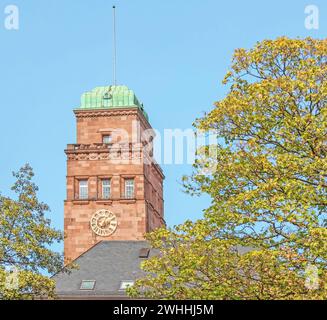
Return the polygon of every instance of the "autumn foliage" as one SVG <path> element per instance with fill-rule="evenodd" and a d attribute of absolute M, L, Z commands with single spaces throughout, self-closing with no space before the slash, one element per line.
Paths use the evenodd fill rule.
<path fill-rule="evenodd" d="M 46 272 L 51 275 L 62 268 L 62 256 L 50 249 L 53 243 L 62 241 L 63 237 L 62 233 L 52 228 L 49 220 L 46 216 L 49 207 L 38 200 L 37 195 L 38 188 L 32 181 L 34 174 L 32 169 L 29 165 L 25 165 L 18 172 L 14 174 L 16 181 L 11 190 L 18 196 L 14 199 L 0 195 L 0 300 L 9 300 L 51 298 L 55 297 L 55 282 L 47 276 Z"/>
<path fill-rule="evenodd" d="M 282 38 L 262 41 L 249 50 L 239 49 L 235 51 L 231 68 L 222 82 L 229 87 L 229 92 L 223 100 L 217 102 L 214 109 L 194 124 L 197 129 L 214 132 L 218 135 L 215 156 L 205 150 L 198 150 L 198 160 L 195 164 L 192 176 L 183 179 L 186 192 L 193 194 L 209 194 L 212 200 L 210 207 L 205 210 L 203 219 L 195 222 L 187 222 L 173 229 L 160 229 L 147 236 L 153 247 L 158 249 L 159 255 L 144 262 L 143 269 L 148 272 L 146 277 L 139 280 L 129 292 L 133 296 L 143 296 L 166 299 L 327 299 L 326 279 L 327 235 L 326 225 L 327 183 L 326 139 L 327 131 L 327 40 Z M 215 167 L 208 173 L 205 169 Z"/>

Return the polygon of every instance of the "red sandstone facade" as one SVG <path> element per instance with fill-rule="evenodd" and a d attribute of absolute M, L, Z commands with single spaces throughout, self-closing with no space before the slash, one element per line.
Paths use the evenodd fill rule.
<path fill-rule="evenodd" d="M 82 110 L 75 110 L 77 122 L 77 144 L 68 145 L 65 151 L 67 155 L 67 198 L 65 202 L 64 217 L 65 241 L 65 258 L 67 262 L 75 259 L 100 241 L 105 240 L 144 240 L 144 234 L 164 225 L 163 184 L 164 176 L 159 166 L 152 159 L 152 147 L 143 137 L 144 131 L 152 128 L 140 109 L 136 108 L 126 108 Z M 116 231 L 108 237 L 101 237 L 92 232 L 90 221 L 93 214 L 100 209 L 107 209 L 116 215 L 118 223 Z M 127 199 L 124 193 L 124 184 L 127 178 L 134 180 L 134 196 Z M 110 180 L 111 191 L 109 199 L 103 199 L 102 190 L 102 183 L 103 179 Z M 79 190 L 79 184 L 81 180 L 87 181 L 88 189 L 88 199 L 80 199 Z M 103 136 L 110 136 L 112 140 L 110 144 L 103 143 Z"/>

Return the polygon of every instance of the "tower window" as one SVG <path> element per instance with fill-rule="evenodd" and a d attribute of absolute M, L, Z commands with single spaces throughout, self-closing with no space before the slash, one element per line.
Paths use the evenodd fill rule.
<path fill-rule="evenodd" d="M 88 199 L 88 180 L 80 180 L 79 183 L 79 199 L 83 200 Z"/>
<path fill-rule="evenodd" d="M 133 199 L 134 197 L 134 179 L 125 179 L 125 198 L 129 199 Z"/>
<path fill-rule="evenodd" d="M 103 135 L 102 140 L 103 144 L 110 144 L 112 142 L 112 138 L 111 135 Z"/>
<path fill-rule="evenodd" d="M 102 182 L 102 198 L 104 199 L 108 199 L 110 198 L 111 190 L 111 180 L 109 179 L 103 179 Z"/>

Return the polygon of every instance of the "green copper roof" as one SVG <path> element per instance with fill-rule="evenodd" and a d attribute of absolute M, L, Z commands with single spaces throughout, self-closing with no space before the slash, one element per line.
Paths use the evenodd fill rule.
<path fill-rule="evenodd" d="M 80 109 L 101 109 L 114 108 L 133 107 L 137 107 L 141 109 L 147 119 L 148 119 L 148 115 L 144 110 L 143 106 L 138 100 L 133 91 L 126 86 L 109 86 L 97 87 L 91 91 L 84 93 L 81 98 L 81 104 Z"/>

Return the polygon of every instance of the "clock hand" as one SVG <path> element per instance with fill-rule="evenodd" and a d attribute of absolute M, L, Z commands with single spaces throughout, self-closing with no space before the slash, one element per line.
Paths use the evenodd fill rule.
<path fill-rule="evenodd" d="M 101 219 L 98 224 L 99 226 L 99 227 L 103 228 L 108 226 L 115 217 L 113 215 L 112 217 L 108 217 L 104 218 Z"/>
<path fill-rule="evenodd" d="M 102 228 L 105 226 L 106 220 L 105 218 L 102 218 L 100 222 L 99 220 L 99 226 Z"/>
<path fill-rule="evenodd" d="M 111 222 L 113 219 L 113 217 L 110 218 L 109 216 L 108 218 L 106 218 L 105 222 L 105 226 L 108 226 Z"/>

